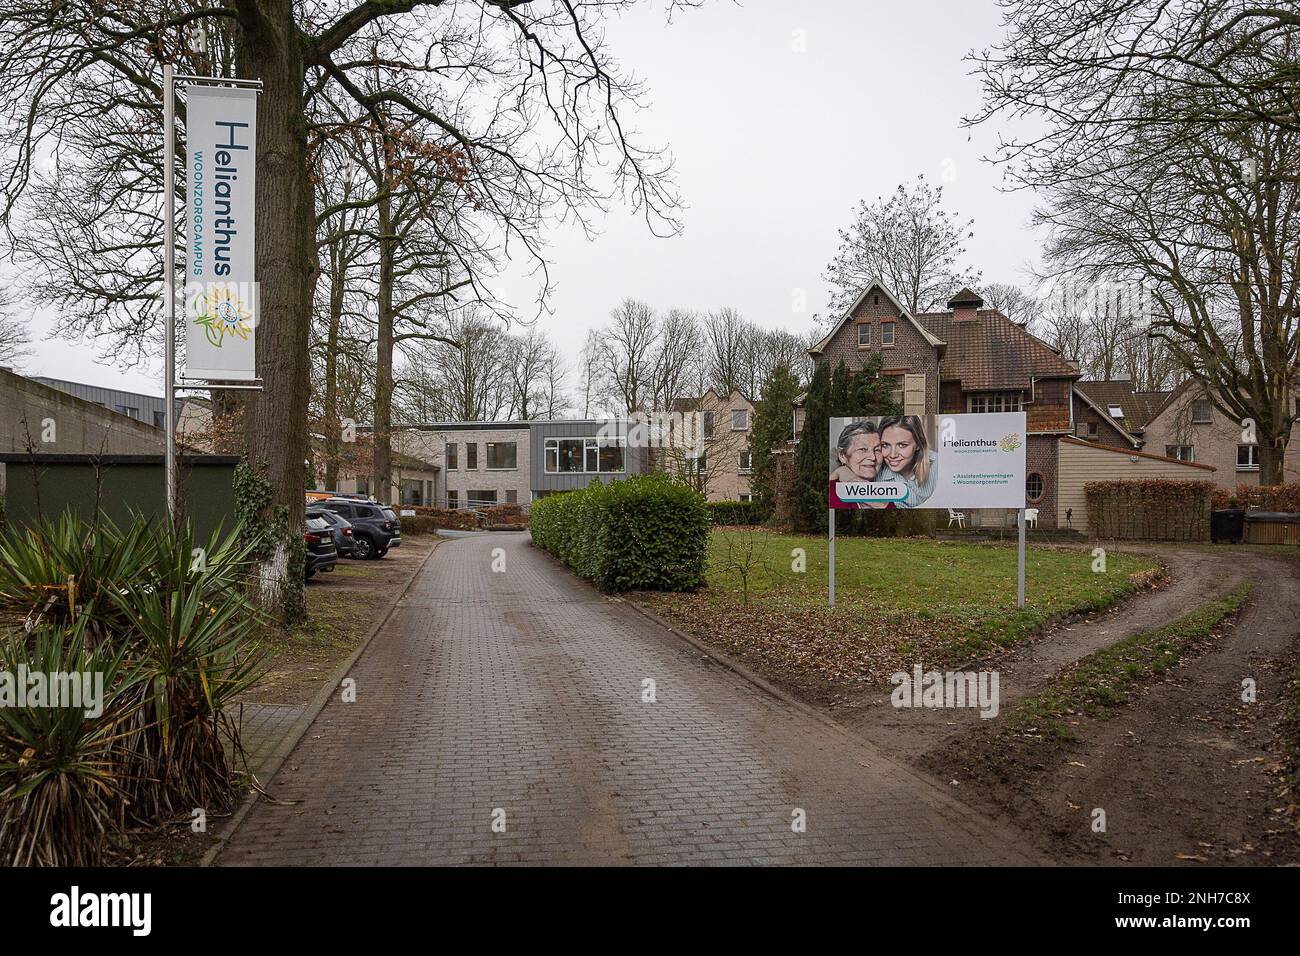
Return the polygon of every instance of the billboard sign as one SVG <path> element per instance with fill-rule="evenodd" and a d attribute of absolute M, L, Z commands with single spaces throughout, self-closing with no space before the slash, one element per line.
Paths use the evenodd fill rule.
<path fill-rule="evenodd" d="M 246 381 L 256 379 L 254 331 L 258 317 L 254 258 L 255 240 L 256 90 L 195 85 L 187 89 L 187 263 L 185 287 L 186 378 L 216 381 Z"/>
<path fill-rule="evenodd" d="M 1025 507 L 1026 469 L 1026 417 L 1024 412 L 852 418 L 830 418 L 829 441 L 829 507 L 841 509 L 910 508 L 997 508 L 1020 509 Z"/>

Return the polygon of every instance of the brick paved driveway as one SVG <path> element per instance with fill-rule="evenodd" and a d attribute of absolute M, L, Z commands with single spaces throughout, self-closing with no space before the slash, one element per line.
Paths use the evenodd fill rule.
<path fill-rule="evenodd" d="M 217 861 L 222 864 L 675 863 L 993 863 L 1034 861 L 1017 836 L 954 801 L 936 785 L 886 758 L 880 750 L 764 693 L 617 601 L 604 598 L 531 547 L 523 534 L 484 534 L 444 542 L 354 669 L 356 703 L 330 702 L 269 786 L 272 795 L 295 803 L 283 806 L 262 801 L 250 812 Z M 494 548 L 504 549 L 506 573 L 491 571 Z M 645 678 L 654 679 L 657 703 L 641 701 Z M 806 814 L 806 832 L 792 831 L 796 807 Z"/>

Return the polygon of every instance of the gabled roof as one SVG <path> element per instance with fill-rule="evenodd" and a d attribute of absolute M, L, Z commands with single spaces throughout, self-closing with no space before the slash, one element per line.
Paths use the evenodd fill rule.
<path fill-rule="evenodd" d="M 866 284 L 863 290 L 824 337 L 809 349 L 810 355 L 819 355 L 829 342 L 851 318 L 853 314 L 873 289 L 879 289 L 899 311 L 900 315 L 914 326 L 932 347 L 942 350 L 946 343 L 933 334 L 912 315 L 882 282 L 880 278 L 875 278 Z"/>
<path fill-rule="evenodd" d="M 1118 406 L 1123 413 L 1119 422 L 1126 431 L 1139 434 L 1154 417 L 1173 391 L 1136 391 L 1131 380 L 1092 380 L 1077 382 L 1078 389 L 1109 419 L 1109 409 L 1112 404 Z"/>
<path fill-rule="evenodd" d="M 1056 350 L 995 309 L 980 309 L 973 320 L 955 320 L 953 312 L 923 313 L 916 317 L 931 333 L 948 344 L 940 366 L 940 379 L 961 381 L 962 390 L 1029 389 L 1033 379 L 1059 377 L 1077 378 L 1080 373 L 1077 365 L 1064 359 Z"/>
<path fill-rule="evenodd" d="M 1073 389 L 1073 393 L 1089 406 L 1107 423 L 1109 427 L 1118 432 L 1135 447 L 1140 447 L 1141 441 L 1135 434 L 1125 427 L 1121 420 L 1117 420 L 1109 414 L 1108 407 L 1098 403 L 1086 392 L 1079 387 L 1084 383 L 1075 382 Z"/>

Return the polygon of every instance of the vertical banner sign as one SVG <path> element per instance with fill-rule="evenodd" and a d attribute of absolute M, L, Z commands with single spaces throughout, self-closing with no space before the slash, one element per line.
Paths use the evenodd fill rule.
<path fill-rule="evenodd" d="M 194 85 L 187 89 L 187 208 L 189 228 L 186 254 L 185 310 L 186 378 L 218 381 L 244 381 L 256 379 L 254 338 L 258 315 L 255 279 L 255 235 L 256 91 Z"/>

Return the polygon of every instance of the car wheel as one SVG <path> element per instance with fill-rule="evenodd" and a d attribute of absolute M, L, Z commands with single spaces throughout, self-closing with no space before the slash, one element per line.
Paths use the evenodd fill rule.
<path fill-rule="evenodd" d="M 354 545 L 354 554 L 357 559 L 364 560 L 371 557 L 374 550 L 372 543 L 368 538 L 361 536 L 357 536 Z"/>

